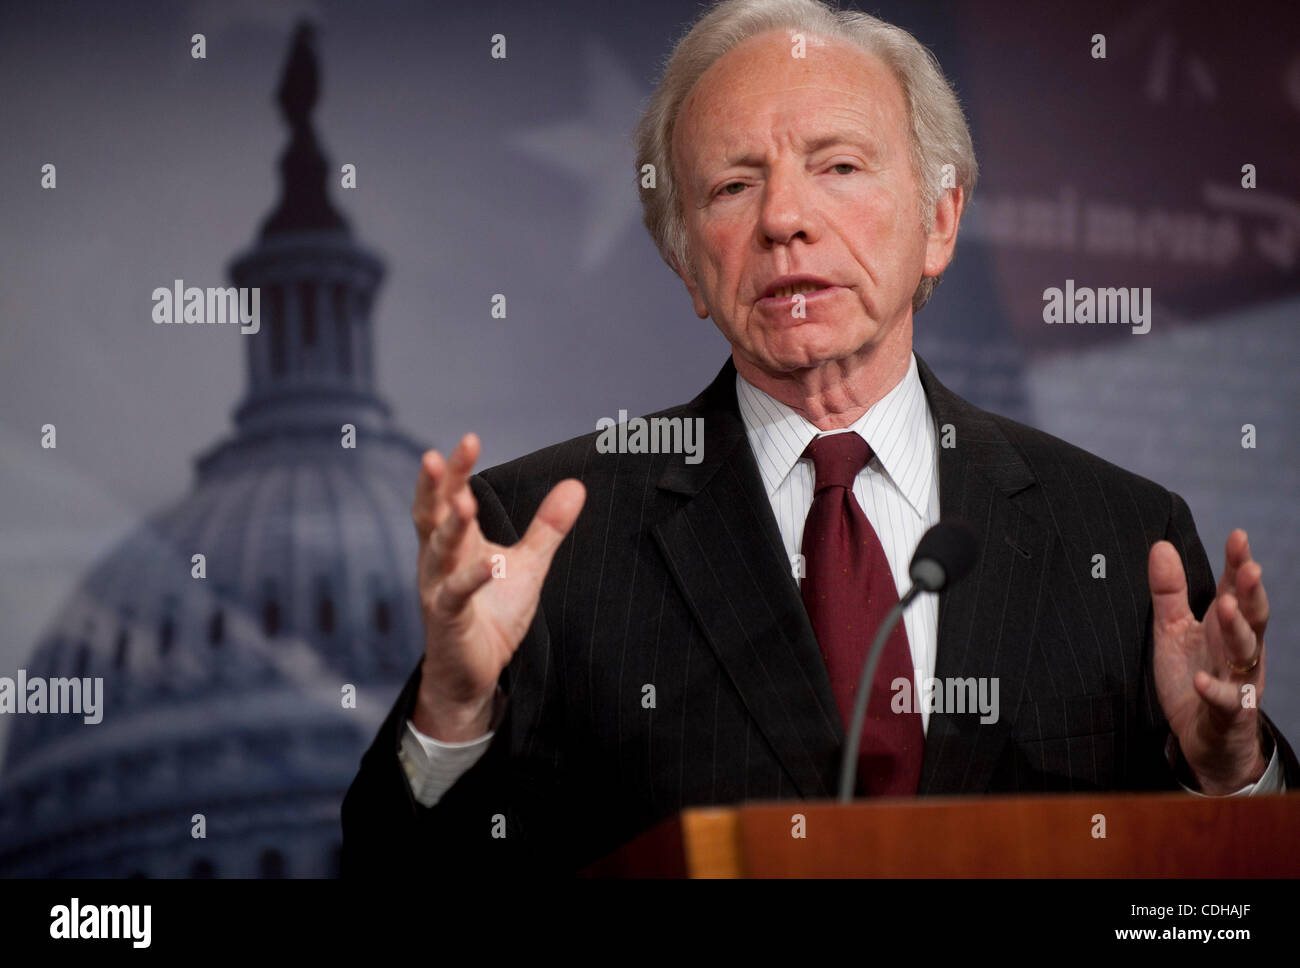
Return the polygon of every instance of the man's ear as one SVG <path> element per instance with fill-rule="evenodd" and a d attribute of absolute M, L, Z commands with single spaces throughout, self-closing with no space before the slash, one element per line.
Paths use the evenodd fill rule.
<path fill-rule="evenodd" d="M 957 237 L 958 227 L 964 207 L 964 192 L 959 186 L 944 191 L 936 202 L 932 228 L 927 238 L 925 260 L 923 274 L 928 277 L 938 276 L 944 271 L 951 260 Z"/>
<path fill-rule="evenodd" d="M 700 319 L 709 318 L 709 311 L 700 291 L 692 275 L 683 268 L 675 257 L 670 257 L 672 267 L 685 284 L 693 304 L 694 309 Z"/>

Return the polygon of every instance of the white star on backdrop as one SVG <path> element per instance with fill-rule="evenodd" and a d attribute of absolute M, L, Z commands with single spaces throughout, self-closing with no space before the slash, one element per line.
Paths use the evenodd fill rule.
<path fill-rule="evenodd" d="M 571 175 L 585 189 L 579 267 L 582 272 L 591 272 L 607 259 L 619 237 L 631 225 L 639 224 L 640 215 L 632 133 L 641 109 L 642 94 L 634 78 L 623 68 L 609 48 L 596 38 L 587 38 L 584 44 L 586 88 L 586 112 L 576 117 L 527 128 L 506 137 L 507 143 L 534 158 Z"/>

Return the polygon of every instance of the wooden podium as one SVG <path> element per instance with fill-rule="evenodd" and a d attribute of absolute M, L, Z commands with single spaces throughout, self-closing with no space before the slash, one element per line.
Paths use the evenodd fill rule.
<path fill-rule="evenodd" d="M 872 800 L 843 805 L 830 801 L 784 801 L 689 809 L 660 823 L 582 873 L 595 877 L 1300 877 L 1300 798 L 1283 794 L 1248 798 L 1207 799 L 1183 793 Z"/>

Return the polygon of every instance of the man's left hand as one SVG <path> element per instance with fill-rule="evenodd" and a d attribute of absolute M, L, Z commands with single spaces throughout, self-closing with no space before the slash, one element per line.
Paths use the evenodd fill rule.
<path fill-rule="evenodd" d="M 1246 532 L 1234 530 L 1226 542 L 1224 571 L 1203 621 L 1197 621 L 1189 605 L 1186 578 L 1178 552 L 1168 540 L 1155 543 L 1149 552 L 1148 575 L 1154 610 L 1154 668 L 1158 698 L 1184 758 L 1203 793 L 1214 795 L 1230 794 L 1260 779 L 1266 769 L 1258 705 L 1264 683 L 1264 632 L 1270 614 L 1260 565 L 1251 559 Z"/>

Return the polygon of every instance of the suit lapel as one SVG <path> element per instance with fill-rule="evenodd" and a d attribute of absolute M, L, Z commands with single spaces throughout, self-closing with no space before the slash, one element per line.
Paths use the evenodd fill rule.
<path fill-rule="evenodd" d="M 824 665 L 747 438 L 736 400 L 734 364 L 729 358 L 716 379 L 687 409 L 690 416 L 704 417 L 705 447 L 701 463 L 669 462 L 658 487 L 687 497 L 687 502 L 651 529 L 677 585 L 758 727 L 805 799 L 831 797 L 843 734 Z"/>
<path fill-rule="evenodd" d="M 995 724 L 980 724 L 978 715 L 930 714 L 919 790 L 921 794 L 984 793 L 1007 741 L 1022 690 L 1052 538 L 1049 532 L 1015 505 L 1014 495 L 1036 485 L 1033 473 L 990 416 L 948 391 L 918 356 L 919 373 L 939 434 L 940 520 L 967 522 L 975 531 L 981 545 L 971 573 L 941 594 L 935 675 L 938 680 L 996 678 L 998 685 L 999 718 Z"/>

